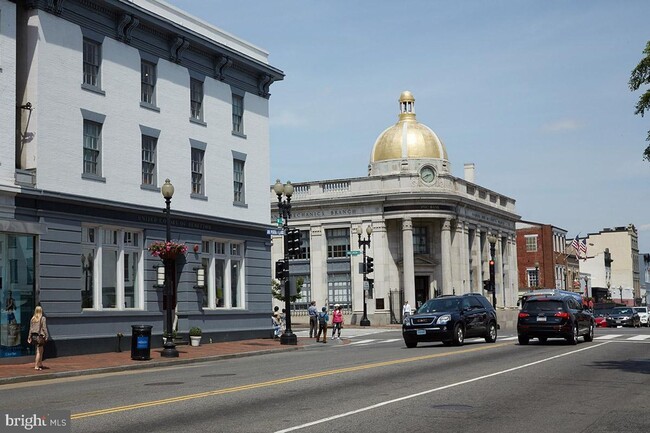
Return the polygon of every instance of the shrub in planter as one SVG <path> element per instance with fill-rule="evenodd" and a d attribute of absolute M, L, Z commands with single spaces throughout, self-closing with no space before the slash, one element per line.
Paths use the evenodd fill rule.
<path fill-rule="evenodd" d="M 192 336 L 201 336 L 202 334 L 202 332 L 200 328 L 198 327 L 192 327 L 189 332 L 189 335 Z"/>

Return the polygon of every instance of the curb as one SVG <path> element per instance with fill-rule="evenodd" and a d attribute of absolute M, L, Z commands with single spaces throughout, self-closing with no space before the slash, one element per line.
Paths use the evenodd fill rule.
<path fill-rule="evenodd" d="M 141 370 L 157 368 L 168 366 L 183 365 L 227 359 L 249 357 L 304 349 L 305 346 L 292 346 L 255 351 L 217 355 L 210 355 L 202 357 L 192 358 L 182 358 L 166 361 L 141 361 L 142 363 L 90 369 L 59 372 L 25 376 L 19 376 L 4 378 L 0 378 L 0 385 L 40 381 L 60 378 L 84 376 L 98 374 L 124 371 L 135 370 Z"/>

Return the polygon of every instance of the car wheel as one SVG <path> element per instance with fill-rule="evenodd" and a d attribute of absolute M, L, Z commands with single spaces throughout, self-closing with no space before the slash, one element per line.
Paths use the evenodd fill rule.
<path fill-rule="evenodd" d="M 418 342 L 416 341 L 418 340 L 410 339 L 404 339 L 406 347 L 409 348 L 413 348 L 417 347 Z"/>
<path fill-rule="evenodd" d="M 569 344 L 576 345 L 578 344 L 578 326 L 576 323 L 573 328 L 573 331 L 571 336 L 569 337 L 567 337 L 567 342 L 568 340 Z"/>
<path fill-rule="evenodd" d="M 486 342 L 491 343 L 492 343 L 496 342 L 497 338 L 497 328 L 495 323 L 494 322 L 490 322 L 488 326 L 488 329 L 487 333 L 485 337 Z"/>
<path fill-rule="evenodd" d="M 529 341 L 529 337 L 524 335 L 518 335 L 518 340 L 520 345 L 528 345 Z"/>
<path fill-rule="evenodd" d="M 584 336 L 585 343 L 586 342 L 592 342 L 594 338 L 594 323 L 590 324 L 588 333 Z"/>
<path fill-rule="evenodd" d="M 454 337 L 453 341 L 454 345 L 458 346 L 462 346 L 464 342 L 464 330 L 462 326 L 463 325 L 457 324 L 454 329 Z"/>
<path fill-rule="evenodd" d="M 547 341 L 547 337 L 539 337 L 538 339 L 540 343 L 546 343 Z"/>

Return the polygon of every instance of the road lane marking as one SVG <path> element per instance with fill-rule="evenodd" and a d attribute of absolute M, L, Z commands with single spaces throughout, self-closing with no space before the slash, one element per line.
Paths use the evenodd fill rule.
<path fill-rule="evenodd" d="M 354 341 L 348 344 L 351 345 L 356 345 L 361 344 L 370 343 L 376 340 L 372 339 L 367 339 L 365 340 Z"/>
<path fill-rule="evenodd" d="M 638 341 L 642 341 L 648 339 L 650 339 L 650 335 L 637 335 L 627 338 L 627 340 Z"/>
<path fill-rule="evenodd" d="M 371 369 L 420 361 L 457 355 L 510 346 L 510 343 L 502 343 L 500 344 L 493 344 L 474 348 L 462 349 L 457 351 L 434 354 L 373 363 L 307 374 L 269 381 L 197 393 L 144 402 L 73 414 L 71 415 L 71 419 L 79 419 L 116 413 L 152 407 L 178 403 L 179 402 L 256 389 L 285 384 L 294 382 Z"/>
<path fill-rule="evenodd" d="M 622 334 L 611 334 L 607 335 L 605 335 L 598 337 L 593 338 L 596 340 L 609 340 L 617 338 L 623 336 Z"/>
<path fill-rule="evenodd" d="M 543 359 L 504 370 L 443 386 L 379 403 L 337 415 L 324 418 L 297 426 L 275 431 L 274 433 L 286 433 L 302 429 L 357 414 L 399 402 L 423 396 L 429 394 L 490 378 L 533 366 L 584 351 L 594 349 L 610 343 L 611 342 L 604 342 L 599 344 L 590 346 L 580 349 Z"/>

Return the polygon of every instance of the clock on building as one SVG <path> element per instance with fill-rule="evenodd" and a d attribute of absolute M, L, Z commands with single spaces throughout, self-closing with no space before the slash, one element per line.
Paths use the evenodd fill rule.
<path fill-rule="evenodd" d="M 435 169 L 429 166 L 425 166 L 420 169 L 420 177 L 422 181 L 428 184 L 430 184 L 434 182 L 436 175 Z"/>

